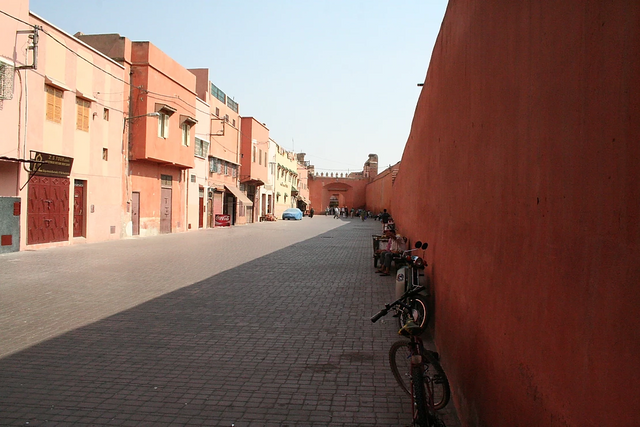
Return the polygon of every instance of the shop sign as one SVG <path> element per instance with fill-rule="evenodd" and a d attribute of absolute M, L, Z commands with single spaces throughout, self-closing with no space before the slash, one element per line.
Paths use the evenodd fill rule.
<path fill-rule="evenodd" d="M 218 227 L 227 226 L 231 226 L 231 219 L 230 215 L 224 214 L 216 214 L 215 217 L 215 226 Z"/>
<path fill-rule="evenodd" d="M 62 177 L 68 177 L 70 174 L 73 162 L 73 158 L 52 154 L 34 151 L 30 151 L 30 158 L 35 162 L 30 164 L 30 172 L 37 175 L 44 175 Z"/>

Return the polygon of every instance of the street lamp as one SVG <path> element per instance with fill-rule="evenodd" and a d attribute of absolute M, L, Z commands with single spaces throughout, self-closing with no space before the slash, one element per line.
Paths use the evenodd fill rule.
<path fill-rule="evenodd" d="M 160 115 L 160 113 L 156 112 L 153 112 L 149 113 L 141 115 L 129 117 L 125 117 L 124 119 L 125 121 L 143 117 L 159 117 Z"/>

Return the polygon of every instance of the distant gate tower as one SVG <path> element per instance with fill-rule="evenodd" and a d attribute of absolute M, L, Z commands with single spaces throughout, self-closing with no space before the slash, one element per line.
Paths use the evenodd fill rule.
<path fill-rule="evenodd" d="M 378 154 L 369 154 L 369 158 L 365 163 L 363 169 L 363 177 L 366 178 L 371 179 L 375 178 L 378 174 Z"/>

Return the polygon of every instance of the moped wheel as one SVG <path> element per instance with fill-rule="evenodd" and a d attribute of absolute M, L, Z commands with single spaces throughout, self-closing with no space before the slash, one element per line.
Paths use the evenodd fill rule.
<path fill-rule="evenodd" d="M 401 311 L 400 315 L 398 317 L 399 327 L 402 328 L 407 322 L 411 318 L 416 325 L 422 330 L 427 327 L 429 315 L 428 307 L 426 301 L 420 297 L 415 297 L 406 301 L 406 304 L 412 309 L 410 310 L 406 309 Z"/>

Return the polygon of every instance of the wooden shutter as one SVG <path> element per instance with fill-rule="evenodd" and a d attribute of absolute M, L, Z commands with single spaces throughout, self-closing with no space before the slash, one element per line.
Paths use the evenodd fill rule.
<path fill-rule="evenodd" d="M 80 98 L 76 98 L 77 110 L 77 118 L 76 116 L 77 128 L 79 130 L 88 131 L 89 129 L 90 102 L 84 99 Z"/>
<path fill-rule="evenodd" d="M 54 110 L 54 116 L 53 120 L 57 123 L 61 122 L 62 100 L 63 92 L 59 89 L 53 88 Z"/>
<path fill-rule="evenodd" d="M 46 119 L 52 121 L 59 123 L 61 122 L 62 96 L 62 91 L 51 86 L 45 84 L 46 100 Z"/>

